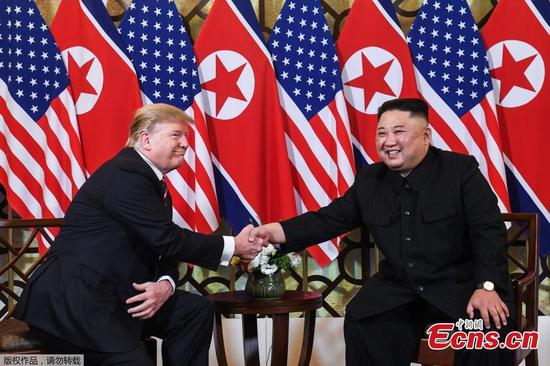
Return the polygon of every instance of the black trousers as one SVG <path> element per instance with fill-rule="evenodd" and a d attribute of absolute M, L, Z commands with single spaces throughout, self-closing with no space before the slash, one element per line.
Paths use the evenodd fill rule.
<path fill-rule="evenodd" d="M 425 330 L 428 325 L 438 322 L 449 322 L 453 323 L 458 319 L 453 319 L 421 298 L 399 307 L 374 316 L 361 319 L 356 319 L 346 315 L 344 325 L 344 331 L 346 347 L 346 366 L 409 366 L 415 356 L 420 340 L 425 334 Z M 485 350 L 464 350 L 455 352 L 455 365 L 464 366 L 504 366 L 513 365 L 513 351 L 507 349 Z M 490 330 L 497 330 L 502 341 L 507 333 L 514 330 L 513 320 L 509 317 L 507 326 L 498 330 L 493 325 Z"/>
<path fill-rule="evenodd" d="M 208 355 L 213 329 L 213 307 L 209 300 L 205 297 L 181 291 L 176 291 L 159 310 L 153 318 L 144 321 L 143 337 L 154 336 L 162 339 L 162 350 L 163 364 L 167 366 L 180 366 L 189 365 L 208 366 Z M 72 345 L 69 340 L 61 339 L 34 328 L 33 333 L 45 344 L 49 353 L 64 354 L 83 354 L 85 366 L 109 366 L 113 365 L 144 366 L 152 366 L 156 363 L 146 353 L 145 348 L 141 345 L 130 351 L 117 353 L 108 353 L 91 350 Z"/>

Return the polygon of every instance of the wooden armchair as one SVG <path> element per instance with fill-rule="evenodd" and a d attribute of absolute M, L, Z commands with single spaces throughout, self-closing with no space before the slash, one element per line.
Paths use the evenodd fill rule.
<path fill-rule="evenodd" d="M 0 346 L 0 353 L 44 353 L 44 347 L 38 340 L 31 338 L 28 324 L 10 317 L 19 298 L 21 292 L 27 283 L 31 274 L 43 261 L 46 256 L 40 255 L 35 244 L 39 239 L 50 245 L 54 240 L 50 228 L 57 231 L 62 223 L 63 219 L 42 219 L 38 220 L 0 220 Z"/>
<path fill-rule="evenodd" d="M 512 224 L 508 231 L 508 256 L 513 268 L 511 274 L 515 292 L 516 314 L 516 323 L 519 331 L 538 331 L 538 294 L 539 290 L 538 277 L 539 264 L 538 245 L 538 218 L 536 213 L 507 213 L 502 215 L 503 222 Z M 450 348 L 435 351 L 429 348 L 427 339 L 422 339 L 418 351 L 416 362 L 425 365 L 453 366 L 454 362 L 454 350 Z M 515 365 L 519 365 L 524 359 L 527 366 L 538 366 L 538 354 L 536 349 L 516 349 L 515 354 Z M 519 256 L 517 250 L 524 252 Z"/>

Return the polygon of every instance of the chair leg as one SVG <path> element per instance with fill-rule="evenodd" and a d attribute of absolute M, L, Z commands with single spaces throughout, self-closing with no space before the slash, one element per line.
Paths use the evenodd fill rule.
<path fill-rule="evenodd" d="M 536 349 L 533 349 L 527 356 L 525 359 L 525 365 L 528 366 L 538 366 L 538 353 Z"/>
<path fill-rule="evenodd" d="M 146 352 L 151 358 L 154 362 L 156 366 L 157 363 L 157 356 L 158 358 L 157 351 L 157 340 L 154 338 L 147 338 L 142 340 L 142 342 L 146 350 Z"/>

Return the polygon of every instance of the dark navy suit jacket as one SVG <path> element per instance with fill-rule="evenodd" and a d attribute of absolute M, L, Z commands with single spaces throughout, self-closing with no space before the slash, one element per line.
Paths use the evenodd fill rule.
<path fill-rule="evenodd" d="M 144 322 L 132 318 L 127 312 L 126 299 L 137 294 L 131 284 L 157 280 L 160 275 L 170 275 L 176 283 L 178 279 L 177 262 L 184 261 L 210 268 L 218 268 L 223 248 L 223 238 L 219 236 L 209 236 L 182 229 L 173 223 L 171 202 L 165 202 L 162 185 L 153 171 L 133 148 L 125 148 L 112 159 L 99 168 L 83 185 L 70 205 L 60 232 L 47 255 L 47 260 L 33 274 L 14 312 L 14 316 L 25 321 L 32 327 L 40 329 L 81 347 L 103 352 L 122 352 L 137 347 Z"/>

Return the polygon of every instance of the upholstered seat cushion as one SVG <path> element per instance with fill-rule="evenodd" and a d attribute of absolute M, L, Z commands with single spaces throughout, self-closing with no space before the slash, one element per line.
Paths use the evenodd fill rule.
<path fill-rule="evenodd" d="M 0 352 L 23 352 L 28 351 L 33 352 L 39 352 L 43 347 L 42 343 L 30 336 L 30 329 L 26 323 L 13 318 L 0 320 Z"/>
<path fill-rule="evenodd" d="M 44 345 L 39 341 L 30 335 L 30 329 L 26 323 L 17 319 L 9 318 L 10 319 L 0 320 L 0 353 L 41 353 L 45 352 Z M 157 357 L 157 340 L 152 337 L 141 340 L 146 349 L 148 354 L 155 360 Z"/>

